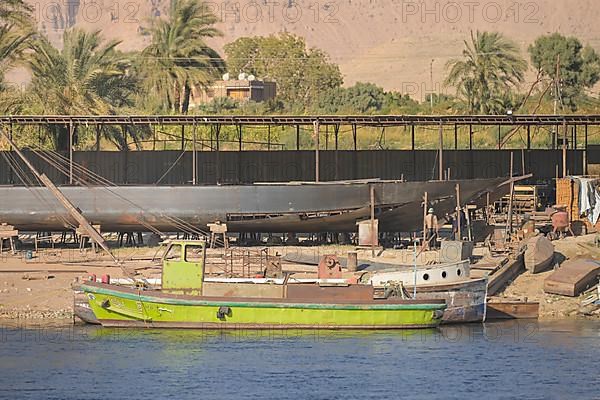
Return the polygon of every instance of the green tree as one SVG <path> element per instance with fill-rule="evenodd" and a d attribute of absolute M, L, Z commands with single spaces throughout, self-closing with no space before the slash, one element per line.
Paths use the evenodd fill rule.
<path fill-rule="evenodd" d="M 228 65 L 228 71 L 235 76 L 242 72 L 254 75 L 261 79 L 275 81 L 277 85 L 277 95 L 280 100 L 287 104 L 289 108 L 299 111 L 304 111 L 316 103 L 322 93 L 340 87 L 343 82 L 342 76 L 338 66 L 330 61 L 328 55 L 320 49 L 308 48 L 304 39 L 294 35 L 286 33 L 278 35 L 273 35 L 266 37 L 244 37 L 226 45 L 224 49 Z"/>
<path fill-rule="evenodd" d="M 551 95 L 558 99 L 559 103 L 573 110 L 577 109 L 577 102 L 582 100 L 585 88 L 592 88 L 600 79 L 600 58 L 594 49 L 589 46 L 584 47 L 576 37 L 566 37 L 554 32 L 554 34 L 539 37 L 529 48 L 532 64 L 537 70 L 540 77 L 545 79 L 552 90 Z"/>
<path fill-rule="evenodd" d="M 205 39 L 221 36 L 221 32 L 214 27 L 217 19 L 204 2 L 196 0 L 172 0 L 168 19 L 156 22 L 148 29 L 152 37 L 151 44 L 142 52 L 141 69 L 148 94 L 158 96 L 162 108 L 177 113 L 187 113 L 193 87 L 205 88 L 212 81 L 224 70 L 224 62 L 217 52 L 206 45 Z"/>
<path fill-rule="evenodd" d="M 470 112 L 483 114 L 498 113 L 503 113 L 508 105 L 509 108 L 511 92 L 523 81 L 527 65 L 526 61 L 520 56 L 518 48 L 515 43 L 507 39 L 498 32 L 479 32 L 475 33 L 471 32 L 471 40 L 464 42 L 465 48 L 460 59 L 449 60 L 447 66 L 450 70 L 445 82 L 448 85 L 456 87 L 458 95 L 466 100 Z"/>
<path fill-rule="evenodd" d="M 89 33 L 77 29 L 65 31 L 63 38 L 63 49 L 57 50 L 46 38 L 41 38 L 33 44 L 33 51 L 27 63 L 32 73 L 31 95 L 44 114 L 71 115 L 86 115 L 116 114 L 121 107 L 131 106 L 133 93 L 138 90 L 138 81 L 129 71 L 131 61 L 115 49 L 121 43 L 117 41 L 104 42 L 99 31 Z M 68 132 L 66 128 L 58 128 L 53 133 L 55 146 L 59 149 L 66 149 L 68 144 Z M 106 134 L 113 133 L 113 138 L 123 144 L 121 135 L 108 129 Z"/>
<path fill-rule="evenodd" d="M 342 113 L 365 114 L 375 113 L 381 110 L 386 100 L 386 94 L 382 88 L 370 83 L 357 82 L 356 84 L 348 88 L 344 88 L 340 87 L 324 92 L 320 98 L 318 103 L 317 110 L 321 110 L 327 113 Z"/>

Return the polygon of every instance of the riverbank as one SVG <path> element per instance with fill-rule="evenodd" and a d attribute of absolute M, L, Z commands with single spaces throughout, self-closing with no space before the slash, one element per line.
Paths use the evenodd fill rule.
<path fill-rule="evenodd" d="M 71 285 L 76 282 L 88 279 L 91 274 L 99 278 L 106 274 L 114 278 L 122 278 L 127 276 L 121 268 L 112 266 L 108 258 L 98 254 L 82 253 L 77 249 L 56 250 L 48 249 L 35 254 L 33 259 L 27 260 L 22 256 L 3 256 L 0 260 L 0 324 L 11 322 L 25 323 L 29 325 L 62 324 L 73 324 L 73 297 Z M 497 297 L 509 299 L 521 299 L 540 303 L 539 320 L 576 319 L 600 319 L 600 311 L 590 315 L 583 315 L 581 311 L 582 296 L 572 298 L 546 294 L 543 290 L 543 281 L 552 271 L 548 271 L 534 275 L 524 272 L 508 285 Z M 157 248 L 126 248 L 120 250 L 119 258 L 124 259 L 127 270 L 135 270 L 146 278 L 160 277 L 159 263 L 151 261 L 157 252 Z M 344 255 L 355 247 L 333 245 L 329 246 L 301 247 L 282 246 L 269 248 L 271 253 L 302 255 L 306 257 L 317 257 L 324 254 L 333 254 Z M 590 256 L 576 243 L 591 243 L 594 239 L 594 235 L 554 241 L 558 260 L 578 256 Z M 413 262 L 413 250 L 386 249 L 380 251 L 374 260 L 388 263 L 409 264 Z M 284 270 L 311 274 L 317 267 L 295 264 L 284 264 Z M 425 252 L 419 256 L 418 263 L 426 264 L 437 259 L 437 252 Z M 371 259 L 371 250 L 360 250 L 358 259 Z M 209 250 L 209 259 L 212 252 L 216 254 L 217 250 Z"/>

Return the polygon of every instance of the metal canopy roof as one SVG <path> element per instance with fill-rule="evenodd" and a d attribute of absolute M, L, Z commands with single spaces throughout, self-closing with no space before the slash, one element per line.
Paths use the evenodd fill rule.
<path fill-rule="evenodd" d="M 19 115 L 17 116 L 0 116 L 0 124 L 41 125 L 109 125 L 269 125 L 279 126 L 311 125 L 316 121 L 324 125 L 396 126 L 427 125 L 557 125 L 600 125 L 600 115 L 448 115 L 440 116 L 398 115 L 364 116 L 355 115 L 345 116 L 312 115 L 300 116 L 267 116 L 185 115 L 181 116 L 161 115 L 103 115 L 95 116 L 89 115 L 71 116 L 43 115 L 33 116 Z"/>

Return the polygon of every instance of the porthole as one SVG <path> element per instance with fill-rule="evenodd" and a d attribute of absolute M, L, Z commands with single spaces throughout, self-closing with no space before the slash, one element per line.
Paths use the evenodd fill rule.
<path fill-rule="evenodd" d="M 460 276 L 461 276 L 462 272 L 462 270 L 461 269 L 457 269 L 457 275 Z"/>
<path fill-rule="evenodd" d="M 429 281 L 429 274 L 425 273 L 423 276 L 423 280 L 427 281 L 428 279 Z"/>
<path fill-rule="evenodd" d="M 444 277 L 444 280 L 447 276 L 447 272 L 445 271 L 443 271 L 441 275 L 443 279 Z"/>

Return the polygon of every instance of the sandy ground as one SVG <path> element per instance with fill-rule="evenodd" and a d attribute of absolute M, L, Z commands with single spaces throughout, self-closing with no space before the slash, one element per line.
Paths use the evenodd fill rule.
<path fill-rule="evenodd" d="M 543 289 L 545 279 L 552 274 L 553 270 L 549 270 L 535 275 L 525 272 L 515 279 L 505 290 L 502 295 L 508 297 L 520 298 L 522 299 L 526 298 L 530 301 L 538 301 L 540 304 L 540 319 L 545 320 L 550 319 L 581 318 L 581 302 L 585 296 L 585 294 L 575 297 L 569 297 L 550 294 L 546 294 Z M 577 257 L 583 257 L 597 259 L 599 254 L 591 254 L 586 250 L 577 244 L 582 243 L 593 244 L 596 235 L 588 235 L 579 237 L 569 237 L 559 240 L 553 242 L 555 247 L 555 261 Z"/>
<path fill-rule="evenodd" d="M 56 250 L 49 249 L 38 252 L 32 260 L 25 260 L 25 253 L 14 256 L 3 255 L 0 259 L 0 321 L 31 321 L 37 323 L 54 323 L 58 320 L 69 324 L 73 319 L 72 311 L 73 301 L 71 285 L 79 280 L 86 280 L 92 273 L 99 277 L 107 273 L 113 278 L 126 277 L 125 273 L 118 267 L 111 266 L 108 257 L 89 253 L 81 253 L 78 249 Z M 578 318 L 581 298 L 571 298 L 545 294 L 543 290 L 543 281 L 552 271 L 534 275 L 525 272 L 512 282 L 500 296 L 540 301 L 540 319 Z M 160 273 L 157 263 L 150 260 L 157 252 L 156 248 L 126 249 L 119 250 L 118 258 L 127 260 L 125 264 L 129 270 L 135 269 L 145 277 L 158 277 Z M 353 246 L 333 246 L 291 247 L 282 246 L 269 248 L 270 254 L 291 254 L 311 257 L 328 254 L 346 255 L 348 251 L 354 250 Z M 372 259 L 381 262 L 401 264 L 412 264 L 414 255 L 413 250 L 378 250 L 375 258 L 371 256 L 371 251 L 367 249 L 358 251 L 358 259 Z M 581 242 L 593 242 L 593 234 L 585 237 L 564 239 L 555 243 L 558 256 L 570 257 L 586 255 L 576 243 Z M 284 264 L 284 269 L 300 273 L 310 273 L 315 271 L 315 267 L 295 264 Z M 438 252 L 425 252 L 418 257 L 418 264 L 424 264 L 437 261 Z M 209 256 L 216 254 L 218 250 L 209 250 Z"/>

